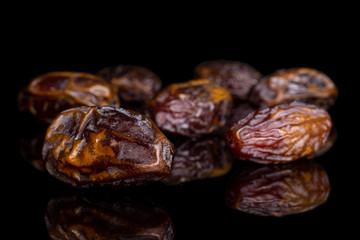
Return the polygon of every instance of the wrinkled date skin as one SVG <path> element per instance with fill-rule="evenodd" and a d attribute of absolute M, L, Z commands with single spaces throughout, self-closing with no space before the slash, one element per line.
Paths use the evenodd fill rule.
<path fill-rule="evenodd" d="M 99 71 L 97 75 L 98 75 L 113 85 L 117 90 L 118 95 L 122 102 L 144 102 L 152 99 L 155 95 L 160 89 L 162 85 L 162 83 L 158 76 L 148 69 L 139 66 L 125 65 L 117 65 L 119 66 L 105 68 Z"/>
<path fill-rule="evenodd" d="M 211 133 L 224 126 L 232 106 L 232 98 L 228 90 L 222 87 L 217 86 L 209 80 L 201 79 L 187 82 L 173 84 L 161 91 L 152 101 L 150 105 L 152 116 L 157 125 L 163 130 L 180 135 L 192 137 Z"/>
<path fill-rule="evenodd" d="M 198 78 L 208 79 L 212 81 L 220 86 L 227 88 L 230 92 L 234 100 L 237 99 L 246 100 L 251 89 L 262 78 L 262 74 L 255 69 L 249 65 L 245 63 L 235 61 L 221 60 L 216 60 L 199 64 L 195 69 L 195 77 Z"/>
<path fill-rule="evenodd" d="M 224 140 L 218 137 L 213 136 L 209 137 L 203 137 L 182 139 L 174 143 L 176 151 L 171 172 L 169 176 L 160 181 L 166 184 L 173 185 L 198 180 L 217 177 L 224 175 L 232 168 L 232 157 L 227 150 L 226 145 Z"/>
<path fill-rule="evenodd" d="M 226 132 L 226 141 L 231 151 L 236 158 L 264 164 L 269 164 L 284 163 L 303 158 L 312 158 L 320 149 L 326 145 L 332 126 L 332 122 L 330 116 L 327 111 L 316 106 L 302 103 L 292 102 L 258 110 L 251 113 L 244 118 L 233 124 Z"/>
<path fill-rule="evenodd" d="M 323 73 L 314 69 L 306 68 L 293 68 L 289 69 L 281 69 L 264 78 L 254 87 L 249 96 L 249 101 L 258 106 L 272 106 L 294 100 L 312 104 L 327 108 L 334 104 L 338 94 L 337 88 L 330 78 Z"/>
<path fill-rule="evenodd" d="M 48 172 L 55 177 L 62 181 L 77 187 L 94 185 L 107 186 L 117 186 L 140 185 L 160 180 L 168 175 L 170 171 L 174 153 L 173 145 L 162 133 L 150 119 L 141 114 L 120 108 L 109 107 L 81 107 L 70 109 L 59 114 L 48 128 L 43 147 L 42 154 Z"/>
<path fill-rule="evenodd" d="M 79 239 L 88 240 L 92 239 L 101 240 L 133 239 L 166 240 L 174 239 L 174 231 L 172 222 L 168 213 L 159 206 L 146 199 L 139 199 L 131 197 L 123 197 L 119 199 L 111 200 L 95 200 L 88 197 L 76 196 L 56 198 L 49 201 L 45 217 L 45 221 L 49 237 L 54 240 L 63 239 Z"/>
<path fill-rule="evenodd" d="M 81 106 L 106 106 L 106 105 L 118 107 L 120 103 L 118 97 L 109 84 L 99 77 L 95 75 L 87 73 L 71 72 L 51 72 L 40 76 L 31 81 L 29 85 L 19 93 L 18 100 L 20 111 L 29 112 L 42 122 L 50 123 L 57 114 L 69 108 Z"/>
<path fill-rule="evenodd" d="M 233 124 L 241 119 L 245 117 L 251 112 L 255 111 L 258 108 L 256 108 L 251 104 L 248 102 L 242 101 L 244 102 L 234 102 L 233 107 L 230 113 L 230 116 L 228 117 L 226 126 L 230 127 Z"/>
<path fill-rule="evenodd" d="M 280 165 L 261 165 L 242 168 L 231 177 L 226 188 L 225 199 L 227 205 L 232 208 L 251 214 L 265 216 L 272 216 L 279 217 L 308 211 L 326 202 L 330 193 L 330 183 L 326 171 L 318 164 L 310 160 L 305 160 L 292 163 Z"/>

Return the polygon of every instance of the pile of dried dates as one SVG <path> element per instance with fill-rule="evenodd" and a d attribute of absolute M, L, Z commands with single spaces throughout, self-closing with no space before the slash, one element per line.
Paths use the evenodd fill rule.
<path fill-rule="evenodd" d="M 45 170 L 57 179 L 75 187 L 143 185 L 159 181 L 171 185 L 199 179 L 221 176 L 231 170 L 233 158 L 258 163 L 240 169 L 230 180 L 226 188 L 225 198 L 228 206 L 245 212 L 260 215 L 282 216 L 306 211 L 326 202 L 330 189 L 329 181 L 325 170 L 311 159 L 324 154 L 336 140 L 332 121 L 327 109 L 333 105 L 338 95 L 336 86 L 328 76 L 318 70 L 307 68 L 280 69 L 265 77 L 250 65 L 236 61 L 218 60 L 201 63 L 196 67 L 194 80 L 172 84 L 164 88 L 158 76 L 146 68 L 137 66 L 121 65 L 100 70 L 97 74 L 74 72 L 52 72 L 36 77 L 19 93 L 18 100 L 20 111 L 31 113 L 37 120 L 49 124 L 46 132 L 40 134 L 40 140 L 24 146 L 31 150 L 41 148 L 41 157 L 37 157 L 36 168 Z M 53 220 L 47 220 L 51 226 Z M 70 198 L 68 205 L 72 207 Z"/>

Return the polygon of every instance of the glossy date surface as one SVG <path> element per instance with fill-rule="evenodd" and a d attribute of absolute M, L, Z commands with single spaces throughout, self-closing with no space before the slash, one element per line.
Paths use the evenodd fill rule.
<path fill-rule="evenodd" d="M 94 239 L 98 240 L 127 239 L 169 240 L 174 238 L 174 227 L 168 212 L 161 207 L 146 199 L 140 199 L 133 197 L 118 197 L 115 199 L 106 199 L 106 196 L 101 200 L 83 196 L 74 195 L 69 197 L 62 197 L 51 199 L 48 204 L 45 219 L 48 234 L 51 239 L 80 239 L 87 240 Z"/>
<path fill-rule="evenodd" d="M 62 111 L 72 107 L 85 106 L 119 106 L 119 99 L 109 84 L 99 77 L 93 74 L 76 72 L 50 72 L 33 79 L 29 85 L 19 93 L 18 99 L 19 109 L 25 112 L 29 112 L 40 121 L 50 123 L 55 116 Z"/>
<path fill-rule="evenodd" d="M 153 72 L 146 68 L 138 66 L 126 65 L 117 65 L 119 66 L 105 68 L 99 71 L 97 75 L 101 77 L 111 84 L 117 91 L 119 98 L 125 102 L 142 102 L 146 101 L 151 100 L 160 89 L 162 84 L 161 80 Z"/>
<path fill-rule="evenodd" d="M 81 186 L 102 185 L 117 186 L 140 185 L 160 180 L 168 175 L 170 171 L 174 153 L 173 145 L 162 133 L 150 119 L 141 114 L 120 108 L 108 107 L 78 107 L 63 112 L 57 116 L 49 127 L 47 131 L 43 147 L 42 154 L 48 172 L 55 177 L 62 181 L 77 187 Z"/>
<path fill-rule="evenodd" d="M 224 87 L 228 89 L 234 99 L 246 100 L 251 89 L 259 81 L 262 76 L 262 74 L 248 64 L 242 62 L 225 60 L 215 60 L 202 63 L 197 66 L 195 70 L 195 78 L 201 78 L 208 79 L 212 81 L 218 85 Z"/>
<path fill-rule="evenodd" d="M 261 109 L 252 112 L 242 119 L 232 125 L 226 132 L 226 142 L 235 158 L 252 161 L 264 164 L 270 164 L 283 163 L 303 158 L 312 158 L 320 149 L 326 145 L 332 126 L 332 121 L 327 111 L 316 106 L 297 102 L 294 102 Z"/>
<path fill-rule="evenodd" d="M 229 207 L 251 214 L 265 216 L 272 216 L 279 217 L 308 211 L 326 202 L 330 193 L 330 183 L 326 171 L 316 162 L 309 160 L 304 160 L 288 164 L 263 166 L 259 165 L 244 167 L 237 171 L 230 179 L 227 186 L 225 196 L 226 203 Z"/>
<path fill-rule="evenodd" d="M 217 86 L 212 81 L 202 79 L 186 82 L 173 84 L 162 90 L 151 102 L 151 114 L 158 127 L 163 130 L 176 134 L 192 137 L 211 133 L 224 126 L 232 106 L 232 98 L 228 90 L 222 87 Z"/>
<path fill-rule="evenodd" d="M 289 69 L 281 69 L 263 78 L 259 83 L 254 86 L 249 96 L 249 100 L 254 104 L 258 106 L 272 106 L 294 100 L 312 104 L 327 108 L 334 104 L 338 94 L 337 88 L 331 79 L 323 73 L 314 69 L 306 68 L 293 68 Z"/>
<path fill-rule="evenodd" d="M 232 158 L 227 149 L 224 139 L 214 136 L 202 136 L 204 137 L 191 138 L 187 138 L 176 141 L 174 144 L 176 151 L 171 171 L 169 175 L 160 182 L 172 185 L 203 179 L 219 177 L 227 173 L 232 168 Z"/>

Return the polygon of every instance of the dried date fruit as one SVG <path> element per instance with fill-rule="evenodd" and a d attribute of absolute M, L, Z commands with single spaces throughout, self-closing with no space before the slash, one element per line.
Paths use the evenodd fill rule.
<path fill-rule="evenodd" d="M 160 90 L 162 83 L 158 76 L 148 69 L 139 66 L 125 65 L 117 65 L 119 66 L 105 68 L 99 71 L 97 75 L 98 75 L 110 83 L 117 89 L 118 95 L 122 102 L 144 102 L 152 99 L 159 90 Z"/>
<path fill-rule="evenodd" d="M 56 178 L 73 186 L 89 186 L 93 185 L 108 186 L 117 186 L 140 185 L 160 180 L 168 175 L 170 171 L 174 153 L 173 145 L 162 133 L 157 127 L 152 120 L 141 114 L 124 109 L 105 106 L 106 107 L 80 107 L 67 110 L 58 115 L 48 128 L 43 147 L 42 155 L 45 162 L 47 171 Z"/>
<path fill-rule="evenodd" d="M 236 61 L 220 60 L 215 60 L 202 63 L 197 66 L 195 70 L 195 78 L 201 78 L 208 79 L 219 85 L 228 89 L 234 99 L 246 100 L 251 89 L 262 78 L 262 74 L 255 69 L 249 65 L 245 63 Z"/>
<path fill-rule="evenodd" d="M 174 143 L 176 151 L 170 175 L 162 180 L 160 180 L 166 184 L 173 185 L 196 180 L 218 177 L 224 175 L 231 169 L 232 163 L 232 157 L 227 150 L 224 139 L 215 136 L 207 137 L 190 138 L 182 139 Z"/>
<path fill-rule="evenodd" d="M 277 165 L 257 166 L 243 167 L 231 177 L 226 188 L 225 199 L 227 205 L 232 208 L 251 214 L 265 216 L 272 216 L 279 217 L 309 211 L 326 202 L 330 193 L 330 183 L 326 172 L 319 164 L 309 160 L 305 160 L 287 164 Z"/>
<path fill-rule="evenodd" d="M 229 92 L 225 88 L 217 86 L 211 81 L 203 79 L 200 79 L 182 83 L 175 83 L 162 90 L 150 103 L 151 114 L 158 127 L 166 131 L 177 134 L 187 136 L 198 136 L 211 133 L 224 126 L 231 109 L 232 103 L 232 98 Z"/>
<path fill-rule="evenodd" d="M 119 99 L 109 84 L 99 77 L 95 75 L 87 73 L 71 72 L 53 72 L 44 74 L 32 80 L 28 86 L 20 92 L 18 97 L 19 109 L 25 112 L 29 112 L 36 117 L 39 121 L 50 123 L 55 116 L 62 111 L 69 108 L 86 105 L 87 106 L 119 106 Z"/>
<path fill-rule="evenodd" d="M 294 100 L 312 104 L 327 108 L 334 104 L 335 101 L 338 94 L 337 88 L 331 79 L 323 73 L 314 69 L 306 68 L 292 68 L 290 69 L 281 69 L 264 78 L 254 87 L 249 95 L 249 101 L 258 106 L 272 106 Z"/>
<path fill-rule="evenodd" d="M 236 122 L 245 117 L 251 112 L 257 109 L 254 106 L 248 102 L 243 101 L 241 102 L 234 102 L 233 107 L 227 120 L 227 124 L 225 124 L 229 127 Z"/>
<path fill-rule="evenodd" d="M 244 118 L 233 124 L 226 132 L 226 138 L 227 144 L 235 157 L 240 159 L 253 161 L 264 164 L 272 164 L 288 162 L 302 158 L 310 158 L 325 145 L 326 145 L 330 131 L 332 127 L 332 122 L 329 114 L 323 109 L 313 105 L 294 102 L 261 109 L 252 112 Z"/>
<path fill-rule="evenodd" d="M 55 198 L 49 201 L 45 217 L 45 221 L 50 239 L 80 239 L 84 240 L 91 239 L 101 240 L 124 239 L 140 239 L 163 240 L 169 240 L 174 239 L 174 227 L 168 212 L 161 207 L 149 200 L 132 197 L 124 197 L 113 199 L 99 200 L 84 196 L 76 196 Z"/>

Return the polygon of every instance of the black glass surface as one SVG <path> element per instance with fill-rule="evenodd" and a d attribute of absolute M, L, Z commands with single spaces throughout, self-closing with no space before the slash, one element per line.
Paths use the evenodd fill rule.
<path fill-rule="evenodd" d="M 288 41 L 282 38 L 278 41 L 266 42 L 266 38 L 246 41 L 239 36 L 205 43 L 210 35 L 199 37 L 191 36 L 191 40 L 175 41 L 176 36 L 170 36 L 159 42 L 121 40 L 108 43 L 103 39 L 85 43 L 86 37 L 53 39 L 58 35 L 54 32 L 48 35 L 37 34 L 37 40 L 32 39 L 17 48 L 11 62 L 11 78 L 2 79 L 9 82 L 12 92 L 7 101 L 11 109 L 6 113 L 10 121 L 3 129 L 6 143 L 3 152 L 2 178 L 5 219 L 5 231 L 13 235 L 12 239 L 49 239 L 49 207 L 58 204 L 55 210 L 60 211 L 62 204 L 65 209 L 67 199 L 81 199 L 74 209 L 79 209 L 82 201 L 89 205 L 81 209 L 101 209 L 106 209 L 109 218 L 119 213 L 119 218 L 112 218 L 116 223 L 106 226 L 104 218 L 90 219 L 98 213 L 88 214 L 89 224 L 96 233 L 96 226 L 102 229 L 102 234 L 115 228 L 119 224 L 130 231 L 125 224 L 135 224 L 134 229 L 144 229 L 148 225 L 148 232 L 160 230 L 153 226 L 162 226 L 166 231 L 170 231 L 167 224 L 171 223 L 171 232 L 167 236 L 174 234 L 176 239 L 244 239 L 246 235 L 256 239 L 278 238 L 288 239 L 293 237 L 311 239 L 328 237 L 338 234 L 345 239 L 353 233 L 358 214 L 358 187 L 354 184 L 358 179 L 356 163 L 358 156 L 353 154 L 352 143 L 359 138 L 349 139 L 352 130 L 355 135 L 357 118 L 350 110 L 357 105 L 352 101 L 349 105 L 350 97 L 349 87 L 353 81 L 345 71 L 349 60 L 345 58 L 343 47 L 326 44 L 321 35 L 310 39 L 303 36 L 297 41 Z M 159 76 L 165 86 L 175 82 L 181 82 L 193 79 L 194 67 L 202 61 L 224 59 L 242 61 L 248 63 L 266 75 L 280 68 L 301 67 L 312 67 L 325 73 L 337 84 L 339 96 L 334 106 L 329 109 L 338 134 L 334 146 L 324 155 L 312 160 L 321 165 L 328 175 L 331 191 L 326 202 L 309 211 L 281 217 L 259 216 L 229 208 L 224 199 L 227 185 L 230 177 L 242 168 L 251 164 L 234 159 L 230 168 L 221 175 L 191 180 L 177 184 L 168 184 L 160 182 L 140 187 L 112 188 L 75 189 L 57 180 L 42 170 L 41 163 L 29 161 L 35 153 L 30 152 L 36 148 L 30 141 L 37 136 L 42 137 L 46 127 L 17 111 L 17 93 L 33 78 L 44 73 L 54 71 L 74 71 L 95 73 L 102 68 L 119 64 L 129 64 L 147 67 Z M 68 216 L 74 225 L 77 220 L 84 223 L 86 217 L 74 219 Z M 137 213 L 146 215 L 146 220 L 137 220 Z M 152 214 L 155 215 L 153 225 L 149 224 Z M 136 207 L 139 201 L 140 209 Z M 147 212 L 148 207 L 153 210 Z"/>

